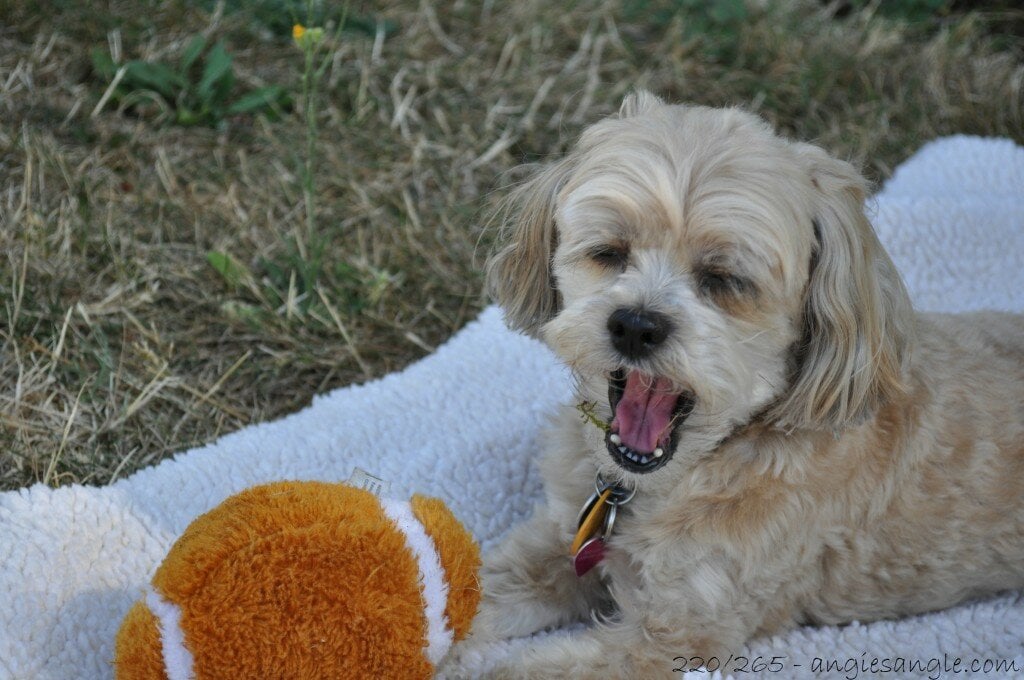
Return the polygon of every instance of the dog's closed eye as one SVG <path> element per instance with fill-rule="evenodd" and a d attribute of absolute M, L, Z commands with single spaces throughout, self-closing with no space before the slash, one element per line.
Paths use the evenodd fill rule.
<path fill-rule="evenodd" d="M 589 252 L 589 256 L 592 261 L 601 266 L 610 269 L 616 269 L 620 270 L 625 269 L 628 262 L 629 254 L 629 247 L 623 244 L 604 244 L 595 248 Z"/>
<path fill-rule="evenodd" d="M 704 294 L 714 299 L 726 296 L 737 296 L 756 297 L 757 289 L 753 282 L 749 279 L 726 270 L 714 268 L 708 268 L 698 272 L 697 279 L 699 290 Z"/>

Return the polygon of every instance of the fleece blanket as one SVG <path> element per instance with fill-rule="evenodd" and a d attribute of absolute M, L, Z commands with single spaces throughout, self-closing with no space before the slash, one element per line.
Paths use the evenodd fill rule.
<path fill-rule="evenodd" d="M 396 498 L 419 492 L 442 497 L 487 550 L 515 523 L 528 516 L 542 484 L 535 469 L 539 429 L 555 405 L 570 398 L 570 377 L 543 345 L 505 329 L 499 310 L 490 308 L 433 354 L 399 373 L 316 397 L 307 409 L 275 422 L 250 426 L 103 488 L 33 486 L 0 494 L 0 677 L 33 680 L 111 678 L 112 642 L 120 621 L 174 540 L 194 518 L 245 487 L 279 479 L 347 480 L 357 466 L 389 481 Z M 875 226 L 905 278 L 918 309 L 964 311 L 985 308 L 1024 312 L 1024 150 L 1009 141 L 959 136 L 931 142 L 901 166 L 869 205 Z M 744 678 L 968 677 L 972 661 L 978 677 L 1024 677 L 1024 597 L 1011 592 L 944 611 L 902 620 L 801 629 L 774 638 L 756 640 L 720 671 L 685 674 L 693 679 L 732 675 Z M 475 676 L 524 642 L 513 641 L 475 650 L 450 675 Z M 997 663 L 1016 663 L 1017 671 L 996 668 Z"/>

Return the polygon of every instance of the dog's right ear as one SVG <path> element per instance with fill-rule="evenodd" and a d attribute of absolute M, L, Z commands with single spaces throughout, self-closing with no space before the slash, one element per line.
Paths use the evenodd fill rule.
<path fill-rule="evenodd" d="M 560 306 L 560 297 L 553 280 L 551 262 L 557 243 L 555 219 L 556 198 L 572 167 L 572 161 L 568 158 L 540 168 L 531 178 L 514 188 L 499 206 L 494 219 L 500 227 L 497 248 L 486 265 L 487 287 L 492 296 L 505 311 L 506 322 L 512 327 L 534 337 L 539 337 L 541 326 L 556 314 Z"/>

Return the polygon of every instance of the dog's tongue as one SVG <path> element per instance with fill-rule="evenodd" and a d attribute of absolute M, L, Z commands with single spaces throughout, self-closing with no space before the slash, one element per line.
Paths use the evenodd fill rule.
<path fill-rule="evenodd" d="M 623 444 L 638 452 L 651 453 L 659 446 L 659 440 L 668 433 L 673 411 L 679 395 L 671 391 L 671 382 L 664 378 L 654 378 L 632 370 L 627 376 L 624 393 L 616 406 L 611 429 L 619 435 Z"/>

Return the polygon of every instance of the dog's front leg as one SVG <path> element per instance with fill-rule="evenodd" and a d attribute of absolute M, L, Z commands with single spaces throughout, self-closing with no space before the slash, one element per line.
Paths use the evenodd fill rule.
<path fill-rule="evenodd" d="M 514 529 L 498 548 L 485 555 L 481 573 L 482 599 L 479 614 L 472 624 L 473 636 L 478 639 L 501 639 L 527 635 L 548 627 L 560 625 L 587 617 L 592 609 L 601 606 L 600 585 L 595 572 L 578 579 L 570 566 L 567 537 L 562 534 L 557 523 L 552 520 L 546 506 L 539 506 L 530 520 Z"/>
<path fill-rule="evenodd" d="M 602 623 L 572 635 L 548 637 L 494 668 L 485 676 L 492 679 L 557 680 L 585 678 L 639 678 L 652 679 L 678 677 L 674 671 L 696 670 L 695 658 L 709 659 L 716 655 L 726 653 L 729 648 L 738 649 L 738 643 L 720 640 L 713 637 L 718 631 L 683 625 L 667 628 L 648 619 L 628 616 L 611 623 Z"/>

